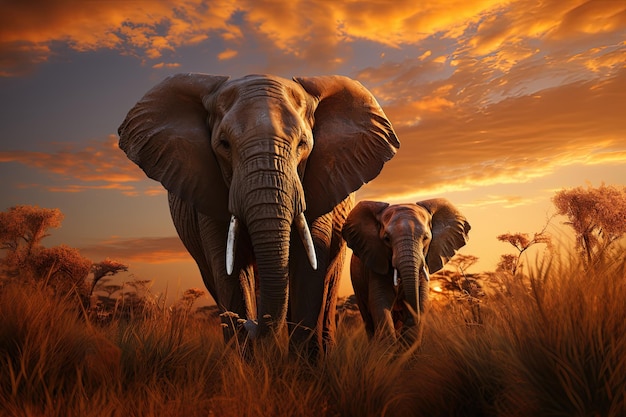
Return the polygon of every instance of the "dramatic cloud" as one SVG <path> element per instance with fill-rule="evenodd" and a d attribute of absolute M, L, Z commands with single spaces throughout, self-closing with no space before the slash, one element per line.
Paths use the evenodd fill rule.
<path fill-rule="evenodd" d="M 463 208 L 475 207 L 496 206 L 506 208 L 512 208 L 536 203 L 544 197 L 525 198 L 515 195 L 487 195 L 487 196 L 479 198 L 469 203 L 465 203 L 459 206 Z"/>
<path fill-rule="evenodd" d="M 129 2 L 83 2 L 80 8 L 67 1 L 14 2 L 4 7 L 0 22 L 0 61 L 5 75 L 46 59 L 58 42 L 79 51 L 112 48 L 150 61 L 153 68 L 174 68 L 180 65 L 175 54 L 178 48 L 218 39 L 220 48 L 212 50 L 214 60 L 240 62 L 250 44 L 264 48 L 265 57 L 282 57 L 282 66 L 294 59 L 325 70 L 341 67 L 373 91 L 393 123 L 401 140 L 401 149 L 377 179 L 360 193 L 364 197 L 396 199 L 415 195 L 476 188 L 484 185 L 523 182 L 549 174 L 559 167 L 577 164 L 617 164 L 624 158 L 626 121 L 622 114 L 626 99 L 626 2 L 618 1 L 447 0 L 399 0 L 382 6 L 379 1 L 350 2 L 250 0 Z M 52 191 L 79 192 L 88 189 L 116 189 L 128 195 L 164 192 L 157 184 L 147 189 L 145 175 L 124 157 L 111 136 L 104 145 L 81 149 L 70 148 L 52 152 L 0 152 L 0 162 L 17 162 L 57 174 L 64 182 L 48 188 Z M 387 51 L 374 66 L 362 69 L 350 60 L 350 50 L 373 45 Z M 278 69 L 281 59 L 268 59 Z"/>
<path fill-rule="evenodd" d="M 118 190 L 127 195 L 152 195 L 165 193 L 161 186 L 146 186 L 146 176 L 137 166 L 128 160 L 119 148 L 117 143 L 118 139 L 116 135 L 110 135 L 105 142 L 93 142 L 85 148 L 77 149 L 76 145 L 65 145 L 59 150 L 48 152 L 16 151 L 0 151 L 0 163 L 15 162 L 50 173 L 55 174 L 55 179 L 62 184 L 39 184 L 30 186 L 38 186 L 52 192 L 79 192 L 91 189 L 108 190 Z"/>
<path fill-rule="evenodd" d="M 396 103 L 387 107 L 387 113 L 393 122 L 400 120 L 397 130 L 401 143 L 401 149 L 378 178 L 364 190 L 360 197 L 365 198 L 375 195 L 383 199 L 396 200 L 418 195 L 476 188 L 485 185 L 523 182 L 552 173 L 558 168 L 578 164 L 622 164 L 626 150 L 626 119 L 622 116 L 623 108 L 617 103 L 626 103 L 626 70 L 622 70 L 615 76 L 607 79 L 577 82 L 543 90 L 529 96 L 512 97 L 484 107 L 468 105 L 457 99 L 443 111 L 437 107 L 424 110 L 411 103 Z M 415 120 L 414 125 L 406 125 L 401 122 Z"/>
<path fill-rule="evenodd" d="M 177 236 L 171 237 L 137 238 L 112 238 L 93 245 L 80 248 L 81 254 L 92 259 L 98 259 L 108 257 L 123 262 L 162 263 L 188 261 L 192 261 L 191 257 Z"/>
<path fill-rule="evenodd" d="M 513 96 L 486 104 L 480 94 L 467 98 L 452 81 L 456 75 L 431 83 L 423 83 L 423 92 L 411 94 L 405 74 L 399 74 L 397 79 L 386 80 L 383 87 L 373 87 L 375 92 L 384 91 L 388 98 L 385 109 L 396 129 L 401 141 L 401 148 L 379 177 L 360 192 L 359 197 L 387 200 L 404 200 L 427 194 L 438 194 L 455 190 L 467 190 L 494 184 L 521 183 L 553 173 L 556 169 L 571 165 L 621 164 L 626 154 L 626 119 L 622 116 L 623 108 L 617 103 L 626 103 L 626 69 L 611 77 L 574 82 L 536 91 L 531 95 Z M 70 146 L 52 152 L 0 151 L 0 162 L 17 162 L 55 174 L 59 180 L 53 185 L 38 185 L 52 192 L 79 192 L 87 190 L 116 190 L 127 195 L 156 195 L 166 192 L 160 185 L 147 179 L 144 173 L 126 158 L 118 148 L 116 135 L 111 135 L 105 142 L 92 144 L 83 149 Z M 363 79 L 377 80 L 373 71 L 365 71 Z M 431 64 L 419 64 L 417 68 L 429 69 Z M 411 66 L 407 65 L 405 72 L 413 73 Z"/>
<path fill-rule="evenodd" d="M 232 39 L 239 37 L 238 29 L 227 22 L 238 6 L 229 0 L 205 1 L 200 0 L 144 2 L 113 2 L 103 1 L 78 3 L 64 0 L 40 0 L 24 2 L 12 2 L 4 5 L 0 19 L 0 52 L 2 68 L 0 75 L 18 74 L 32 64 L 46 60 L 55 42 L 65 43 L 79 52 L 104 48 L 121 50 L 126 53 L 149 59 L 159 59 L 166 51 L 173 51 L 181 45 L 193 45 L 205 40 L 211 35 Z"/>
<path fill-rule="evenodd" d="M 147 59 L 163 61 L 163 56 L 174 53 L 178 47 L 193 45 L 212 39 L 220 39 L 226 46 L 219 54 L 221 59 L 230 59 L 249 36 L 269 49 L 276 50 L 300 60 L 332 67 L 342 63 L 350 45 L 357 41 L 366 41 L 393 48 L 423 43 L 433 39 L 448 40 L 442 51 L 433 51 L 439 59 L 443 53 L 453 60 L 458 56 L 475 57 L 489 57 L 493 69 L 505 71 L 521 61 L 541 54 L 541 44 L 575 42 L 585 49 L 585 39 L 601 36 L 612 39 L 611 45 L 623 40 L 626 6 L 621 1 L 544 1 L 514 0 L 506 2 L 495 0 L 428 0 L 424 1 L 400 0 L 382 5 L 379 1 L 333 2 L 322 0 L 260 0 L 200 0 L 144 2 L 82 2 L 78 8 L 76 3 L 61 0 L 13 2 L 4 6 L 0 22 L 0 75 L 19 74 L 29 66 L 44 61 L 51 53 L 55 43 L 63 43 L 78 51 L 93 50 L 103 48 L 115 49 Z"/>

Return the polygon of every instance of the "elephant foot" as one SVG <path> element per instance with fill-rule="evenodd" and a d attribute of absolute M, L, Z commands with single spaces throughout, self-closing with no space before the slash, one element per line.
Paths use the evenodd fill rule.
<path fill-rule="evenodd" d="M 254 320 L 250 320 L 242 318 L 236 313 L 231 311 L 227 311 L 220 314 L 221 324 L 224 334 L 224 340 L 228 343 L 235 335 L 239 336 L 241 333 L 245 333 L 246 337 L 255 340 L 259 335 L 259 324 Z"/>
<path fill-rule="evenodd" d="M 246 320 L 243 324 L 243 326 L 248 335 L 250 339 L 254 340 L 258 338 L 260 333 L 259 330 L 259 326 L 257 322 L 253 320 Z"/>

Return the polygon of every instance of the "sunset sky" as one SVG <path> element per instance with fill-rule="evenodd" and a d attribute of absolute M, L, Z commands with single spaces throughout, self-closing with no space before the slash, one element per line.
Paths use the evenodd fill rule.
<path fill-rule="evenodd" d="M 180 72 L 201 72 L 239 77 L 251 73 L 272 73 L 283 77 L 338 74 L 357 79 L 373 92 L 393 124 L 402 145 L 395 158 L 385 166 L 380 176 L 357 192 L 357 200 L 370 199 L 398 203 L 444 196 L 457 205 L 471 222 L 470 242 L 460 253 L 480 257 L 472 271 L 493 270 L 501 254 L 513 252 L 495 237 L 502 233 L 540 231 L 554 211 L 551 198 L 560 189 L 586 185 L 625 184 L 626 162 L 626 0 L 514 0 L 508 1 L 474 0 L 319 1 L 275 0 L 96 1 L 40 0 L 1 3 L 0 23 L 0 211 L 21 203 L 59 209 L 66 215 L 62 226 L 43 242 L 47 246 L 63 243 L 81 249 L 81 253 L 96 262 L 108 257 L 130 264 L 130 273 L 138 279 L 154 279 L 159 291 L 167 285 L 170 293 L 203 286 L 196 267 L 175 234 L 162 186 L 151 180 L 117 148 L 117 129 L 127 112 L 146 91 L 168 75 Z M 559 234 L 564 218 L 555 218 L 547 230 Z M 342 280 L 342 296 L 352 292 L 349 279 Z"/>

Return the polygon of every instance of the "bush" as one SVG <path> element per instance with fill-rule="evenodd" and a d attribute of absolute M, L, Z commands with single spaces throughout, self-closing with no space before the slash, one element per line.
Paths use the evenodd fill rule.
<path fill-rule="evenodd" d="M 76 309 L 75 300 L 55 297 L 41 287 L 9 285 L 0 290 L 0 415 L 85 416 L 137 416 L 156 415 L 179 416 L 399 416 L 626 416 L 626 259 L 618 259 L 599 270 L 586 272 L 582 263 L 545 263 L 525 279 L 504 274 L 500 278 L 507 290 L 483 298 L 480 322 L 468 321 L 462 309 L 434 304 L 426 319 L 423 343 L 412 352 L 399 352 L 395 347 L 367 341 L 363 327 L 340 317 L 337 345 L 324 359 L 314 363 L 284 349 L 284 345 L 257 343 L 249 355 L 241 359 L 235 346 L 225 346 L 217 319 L 199 318 L 186 309 L 158 309 L 153 314 L 93 327 Z"/>

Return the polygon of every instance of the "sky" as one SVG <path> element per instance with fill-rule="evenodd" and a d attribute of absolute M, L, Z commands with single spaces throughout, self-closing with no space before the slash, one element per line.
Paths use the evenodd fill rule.
<path fill-rule="evenodd" d="M 131 265 L 127 278 L 155 280 L 154 290 L 176 295 L 191 287 L 204 288 L 198 270 L 180 242 L 171 221 L 164 189 L 128 160 L 117 146 L 117 129 L 127 113 L 148 89 L 169 75 L 182 72 L 200 72 L 238 77 L 252 73 L 268 73 L 284 77 L 341 74 L 358 80 L 376 96 L 393 125 L 402 147 L 377 178 L 356 192 L 357 199 L 404 203 L 437 197 L 447 197 L 467 217 L 472 227 L 469 242 L 459 253 L 479 257 L 471 272 L 494 270 L 501 255 L 515 250 L 495 238 L 502 233 L 539 232 L 554 213 L 553 194 L 563 188 L 624 184 L 626 170 L 626 0 L 510 0 L 394 0 L 329 1 L 325 0 L 230 0 L 141 1 L 3 0 L 0 28 L 0 211 L 21 204 L 60 209 L 65 215 L 63 225 L 42 242 L 47 246 L 66 244 L 80 249 L 82 254 L 96 262 L 108 257 Z M 550 219 L 547 230 L 563 240 L 565 218 Z M 344 273 L 340 295 L 352 293 L 348 276 Z"/>

